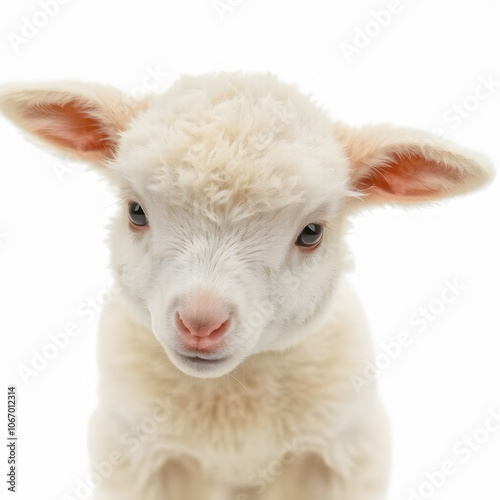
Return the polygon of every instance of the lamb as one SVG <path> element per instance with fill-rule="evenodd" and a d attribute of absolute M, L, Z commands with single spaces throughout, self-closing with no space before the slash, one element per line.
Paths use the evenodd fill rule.
<path fill-rule="evenodd" d="M 334 121 L 298 89 L 267 74 L 221 74 L 195 77 L 183 76 L 165 93 L 134 100 L 111 86 L 74 82 L 12 85 L 0 92 L 0 110 L 19 127 L 60 152 L 91 163 L 107 177 L 121 201 L 110 230 L 111 264 L 119 292 L 103 312 L 99 330 L 100 404 L 89 425 L 91 462 L 107 472 L 95 492 L 95 500 L 377 500 L 385 497 L 390 459 L 389 423 L 373 383 L 359 395 L 351 378 L 361 373 L 373 350 L 363 312 L 344 276 L 346 262 L 343 235 L 351 213 L 381 203 L 417 204 L 469 192 L 487 183 L 493 175 L 487 159 L 419 130 L 380 124 L 356 128 Z"/>

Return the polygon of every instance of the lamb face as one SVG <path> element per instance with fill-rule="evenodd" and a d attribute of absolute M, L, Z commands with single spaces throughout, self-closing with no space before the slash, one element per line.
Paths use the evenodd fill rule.
<path fill-rule="evenodd" d="M 137 318 L 152 331 L 174 364 L 183 371 L 193 376 L 214 377 L 228 373 L 249 355 L 262 351 L 283 349 L 298 341 L 322 321 L 329 307 L 342 265 L 341 237 L 345 199 L 350 198 L 348 164 L 340 146 L 332 140 L 332 124 L 323 114 L 291 87 L 284 88 L 272 79 L 261 89 L 225 79 L 207 86 L 203 80 L 182 81 L 168 93 L 152 100 L 147 111 L 134 121 L 123 135 L 117 155 L 109 166 L 116 175 L 121 190 L 122 208 L 112 227 L 112 260 L 115 273 Z M 129 220 L 129 210 L 144 211 L 145 226 L 135 226 Z"/>

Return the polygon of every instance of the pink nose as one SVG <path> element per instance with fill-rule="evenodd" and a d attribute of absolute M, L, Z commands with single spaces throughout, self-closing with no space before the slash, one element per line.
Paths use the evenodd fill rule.
<path fill-rule="evenodd" d="M 176 313 L 176 324 L 179 331 L 182 344 L 186 349 L 205 352 L 211 352 L 217 349 L 221 344 L 224 336 L 230 325 L 230 319 L 228 315 L 219 313 L 211 312 L 199 313 L 191 316 L 185 313 Z"/>

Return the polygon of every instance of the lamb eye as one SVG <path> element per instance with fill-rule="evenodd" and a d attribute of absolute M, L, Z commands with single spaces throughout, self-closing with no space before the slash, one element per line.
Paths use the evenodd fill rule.
<path fill-rule="evenodd" d="M 148 224 L 147 218 L 140 204 L 136 202 L 130 202 L 128 206 L 128 213 L 130 222 L 135 226 L 142 227 Z"/>
<path fill-rule="evenodd" d="M 295 244 L 303 249 L 313 249 L 320 244 L 323 234 L 323 229 L 321 225 L 316 223 L 311 223 L 306 226 L 302 231 L 296 240 Z"/>

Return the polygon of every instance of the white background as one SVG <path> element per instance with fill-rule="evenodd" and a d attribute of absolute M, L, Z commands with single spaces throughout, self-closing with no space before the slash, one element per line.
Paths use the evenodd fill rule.
<path fill-rule="evenodd" d="M 163 91 L 181 73 L 197 74 L 222 70 L 271 71 L 287 82 L 295 82 L 330 112 L 332 117 L 353 124 L 387 122 L 433 130 L 441 127 L 449 138 L 481 152 L 499 166 L 500 68 L 499 8 L 495 0 L 444 1 L 307 1 L 231 0 L 234 5 L 220 16 L 211 0 L 177 2 L 69 0 L 24 42 L 12 43 L 28 21 L 45 22 L 40 1 L 3 2 L 0 8 L 0 82 L 72 79 L 106 82 L 139 94 L 146 75 L 155 67 L 162 73 L 155 91 Z M 394 454 L 389 499 L 410 499 L 409 490 L 423 488 L 421 498 L 499 500 L 500 432 L 486 434 L 480 430 L 490 410 L 500 411 L 499 270 L 499 181 L 479 192 L 433 206 L 406 210 L 395 208 L 373 210 L 354 219 L 348 240 L 357 265 L 351 277 L 365 305 L 377 350 L 406 330 L 415 340 L 379 376 L 380 391 L 393 424 Z M 95 356 L 96 324 L 89 301 L 102 302 L 109 279 L 104 231 L 115 201 L 97 174 L 36 148 L 6 121 L 0 119 L 0 274 L 1 282 L 2 402 L 5 406 L 7 384 L 18 385 L 19 474 L 17 499 L 62 499 L 64 493 L 74 495 L 77 477 L 86 480 L 86 423 L 95 403 L 97 379 Z M 83 330 L 26 384 L 18 373 L 19 365 L 30 366 L 35 352 L 40 352 L 55 334 L 74 321 Z M 447 280 L 456 280 L 466 288 L 418 335 L 408 318 L 438 300 Z M 440 488 L 424 487 L 425 478 L 448 460 L 457 466 Z M 474 433 L 486 441 L 465 460 L 453 450 L 464 437 Z M 342 50 L 342 43 L 361 44 L 363 30 L 369 29 L 368 43 L 348 60 Z M 497 82 L 487 97 L 478 102 L 473 96 L 482 78 Z M 381 28 L 373 13 L 395 5 L 397 12 Z M 452 107 L 465 105 L 469 116 L 457 119 Z M 0 463 L 6 464 L 4 445 Z"/>

